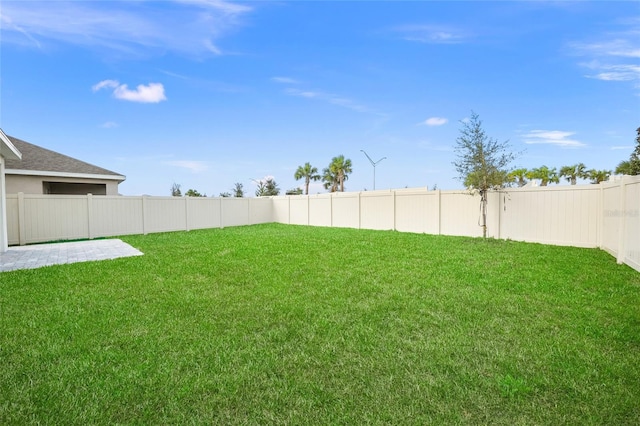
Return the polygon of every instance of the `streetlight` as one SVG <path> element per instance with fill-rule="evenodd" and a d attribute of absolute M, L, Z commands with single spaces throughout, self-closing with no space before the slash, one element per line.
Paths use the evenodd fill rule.
<path fill-rule="evenodd" d="M 378 163 L 387 158 L 388 157 L 383 157 L 377 161 L 374 162 L 371 158 L 364 150 L 359 150 L 362 152 L 363 152 L 373 166 L 373 190 L 375 190 L 375 168 Z"/>

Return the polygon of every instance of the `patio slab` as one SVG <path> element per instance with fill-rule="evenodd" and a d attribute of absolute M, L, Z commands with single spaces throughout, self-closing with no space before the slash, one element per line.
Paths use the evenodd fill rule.
<path fill-rule="evenodd" d="M 44 244 L 28 246 L 11 247 L 4 253 L 0 253 L 0 272 L 22 269 L 32 269 L 51 265 L 103 260 L 143 255 L 143 253 L 119 239 L 98 240 Z"/>

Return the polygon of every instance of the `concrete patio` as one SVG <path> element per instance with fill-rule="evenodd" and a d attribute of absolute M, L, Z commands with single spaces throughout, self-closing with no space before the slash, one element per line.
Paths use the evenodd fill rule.
<path fill-rule="evenodd" d="M 9 247 L 7 252 L 0 253 L 0 272 L 24 269 L 32 269 L 47 266 L 80 262 L 104 260 L 117 258 L 144 255 L 140 251 L 118 239 L 98 240 L 44 244 L 27 246 Z"/>

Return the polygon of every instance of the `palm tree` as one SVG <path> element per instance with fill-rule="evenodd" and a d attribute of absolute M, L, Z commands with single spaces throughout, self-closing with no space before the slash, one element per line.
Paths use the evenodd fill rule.
<path fill-rule="evenodd" d="M 309 162 L 305 162 L 304 166 L 299 166 L 294 175 L 295 180 L 299 180 L 303 178 L 305 179 L 305 195 L 308 195 L 309 191 L 309 185 L 311 180 L 316 181 L 320 180 L 321 176 L 318 174 L 318 170 L 315 166 L 314 168 Z"/>
<path fill-rule="evenodd" d="M 598 170 L 592 169 L 588 171 L 588 177 L 590 180 L 592 184 L 598 184 L 607 180 L 611 174 L 611 171 L 607 170 Z"/>
<path fill-rule="evenodd" d="M 586 167 L 583 163 L 579 163 L 571 166 L 564 166 L 560 169 L 559 176 L 560 178 L 564 177 L 572 185 L 576 185 L 578 178 L 583 179 L 588 177 Z"/>
<path fill-rule="evenodd" d="M 348 179 L 348 175 L 352 172 L 352 164 L 350 159 L 345 159 L 343 154 L 336 157 L 333 157 L 329 166 L 323 170 L 324 174 L 323 179 L 325 182 L 324 186 L 328 189 L 330 187 L 332 192 L 336 192 L 339 186 L 340 192 L 344 192 L 344 181 Z"/>
<path fill-rule="evenodd" d="M 508 176 L 510 181 L 515 182 L 517 183 L 519 187 L 523 187 L 527 182 L 526 177 L 527 179 L 528 170 L 525 168 L 519 168 L 521 169 L 516 169 L 510 172 Z"/>
<path fill-rule="evenodd" d="M 559 179 L 558 174 L 555 168 L 550 169 L 544 165 L 540 167 L 530 170 L 527 174 L 527 178 L 532 179 L 540 179 L 540 186 L 546 186 L 550 183 L 559 183 Z"/>

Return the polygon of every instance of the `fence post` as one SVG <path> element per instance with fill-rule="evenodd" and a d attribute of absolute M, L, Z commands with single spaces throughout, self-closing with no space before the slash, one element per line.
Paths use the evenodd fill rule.
<path fill-rule="evenodd" d="M 358 194 L 358 229 L 361 229 L 362 216 L 361 197 L 361 191 L 359 191 Z"/>
<path fill-rule="evenodd" d="M 187 232 L 190 231 L 189 220 L 189 198 L 192 198 L 187 196 L 186 196 L 184 197 L 185 203 L 185 229 Z"/>
<path fill-rule="evenodd" d="M 330 193 L 330 227 L 333 227 L 333 199 L 334 193 Z"/>
<path fill-rule="evenodd" d="M 396 203 L 397 190 L 393 190 L 393 230 L 396 231 L 397 229 L 397 201 Z"/>
<path fill-rule="evenodd" d="M 142 207 L 142 227 L 143 235 L 147 235 L 147 226 L 146 224 L 147 220 L 146 216 L 147 204 L 147 197 L 148 196 L 144 195 L 141 197 Z"/>
<path fill-rule="evenodd" d="M 442 234 L 441 233 L 441 219 L 442 214 L 441 201 L 441 191 L 439 188 L 437 191 L 437 217 L 438 225 L 437 223 L 438 235 Z"/>
<path fill-rule="evenodd" d="M 19 227 L 18 225 L 19 235 L 19 245 L 22 246 L 26 245 L 26 233 L 25 214 L 25 210 L 24 193 L 19 191 L 18 196 L 18 219 Z"/>
<path fill-rule="evenodd" d="M 222 229 L 224 228 L 223 221 L 223 203 L 225 199 L 225 197 L 222 197 L 219 199 L 220 203 L 219 213 L 220 215 L 220 229 Z"/>
<path fill-rule="evenodd" d="M 89 240 L 94 238 L 94 234 L 92 229 L 93 225 L 93 196 L 90 192 L 87 195 L 87 216 L 88 224 L 87 222 L 88 230 L 88 236 Z"/>
<path fill-rule="evenodd" d="M 620 203 L 619 207 L 620 213 L 620 220 L 619 227 L 618 244 L 617 263 L 620 264 L 624 263 L 626 255 L 626 226 L 627 222 L 626 199 L 626 180 L 624 176 L 620 180 Z"/>
<path fill-rule="evenodd" d="M 602 181 L 599 185 L 599 196 L 597 206 L 596 214 L 598 215 L 597 224 L 596 234 L 597 246 L 600 250 L 603 248 L 604 222 L 604 218 L 605 216 L 604 211 L 605 207 L 604 202 L 604 185 Z"/>

